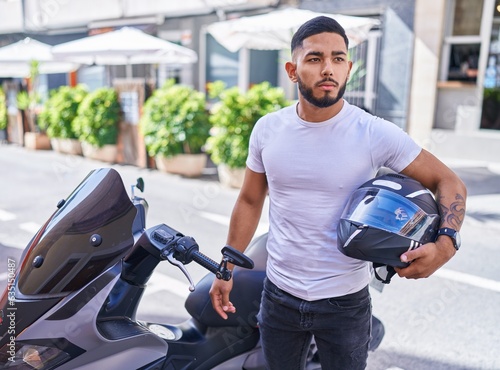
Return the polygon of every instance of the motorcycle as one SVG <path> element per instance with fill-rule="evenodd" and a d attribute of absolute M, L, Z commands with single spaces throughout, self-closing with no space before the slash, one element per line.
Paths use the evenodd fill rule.
<path fill-rule="evenodd" d="M 87 369 L 116 369 L 167 370 L 183 369 L 254 370 L 265 369 L 256 317 L 259 308 L 267 255 L 265 248 L 267 234 L 256 238 L 244 254 L 229 246 L 223 247 L 221 262 L 216 262 L 201 252 L 195 240 L 163 223 L 146 229 L 147 201 L 134 193 L 145 188 L 141 178 L 133 185 L 130 198 L 118 172 L 110 167 L 92 171 L 65 200 L 59 202 L 56 210 L 28 244 L 17 267 L 10 260 L 8 284 L 0 301 L 0 369 L 56 369 L 64 370 Z M 165 260 L 182 271 L 189 282 L 191 292 L 184 305 L 191 318 L 179 324 L 155 323 L 138 320 L 136 314 L 139 303 L 156 266 Z M 224 321 L 212 308 L 208 292 L 214 278 L 228 280 L 233 277 L 234 285 L 231 300 L 239 310 Z M 195 286 L 185 266 L 194 261 L 210 272 Z M 371 350 L 377 348 L 383 336 L 383 325 L 374 317 Z M 313 341 L 307 369 L 321 369 Z M 236 266 L 233 271 L 227 269 L 228 262 Z"/>

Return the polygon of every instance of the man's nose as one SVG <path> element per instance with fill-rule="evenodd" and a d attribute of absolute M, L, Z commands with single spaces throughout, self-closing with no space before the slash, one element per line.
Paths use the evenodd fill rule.
<path fill-rule="evenodd" d="M 324 76 L 332 76 L 333 74 L 333 66 L 331 62 L 327 61 L 324 64 L 322 72 L 323 77 Z"/>

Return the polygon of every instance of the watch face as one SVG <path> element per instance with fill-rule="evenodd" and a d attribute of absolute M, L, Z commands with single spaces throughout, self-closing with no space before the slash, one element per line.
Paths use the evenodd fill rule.
<path fill-rule="evenodd" d="M 455 234 L 456 245 L 457 249 L 460 248 L 461 244 L 461 237 L 458 231 Z"/>

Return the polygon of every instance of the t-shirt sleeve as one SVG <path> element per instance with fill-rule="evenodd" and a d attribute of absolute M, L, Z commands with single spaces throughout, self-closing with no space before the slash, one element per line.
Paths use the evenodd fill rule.
<path fill-rule="evenodd" d="M 374 121 L 372 129 L 372 152 L 374 165 L 387 167 L 397 172 L 401 171 L 414 161 L 420 153 L 422 149 L 409 135 L 394 123 L 379 118 Z"/>
<path fill-rule="evenodd" d="M 261 142 L 259 138 L 263 129 L 264 124 L 264 120 L 262 117 L 256 124 L 253 129 L 249 141 L 249 151 L 248 156 L 246 162 L 247 167 L 251 170 L 258 173 L 265 173 L 265 168 L 262 159 L 262 149 Z"/>

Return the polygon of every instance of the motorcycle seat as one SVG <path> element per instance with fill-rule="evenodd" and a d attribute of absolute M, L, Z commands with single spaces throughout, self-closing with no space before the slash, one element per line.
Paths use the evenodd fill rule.
<path fill-rule="evenodd" d="M 231 301 L 236 308 L 236 313 L 232 314 L 228 314 L 228 320 L 222 319 L 214 310 L 210 299 L 209 292 L 214 278 L 214 274 L 208 274 L 199 281 L 194 292 L 190 293 L 185 303 L 185 307 L 189 314 L 201 323 L 210 327 L 237 326 L 245 326 L 258 327 L 256 316 L 259 310 L 264 279 L 265 277 L 265 271 L 240 269 L 236 268 L 233 275 L 233 288 L 230 297 Z"/>

